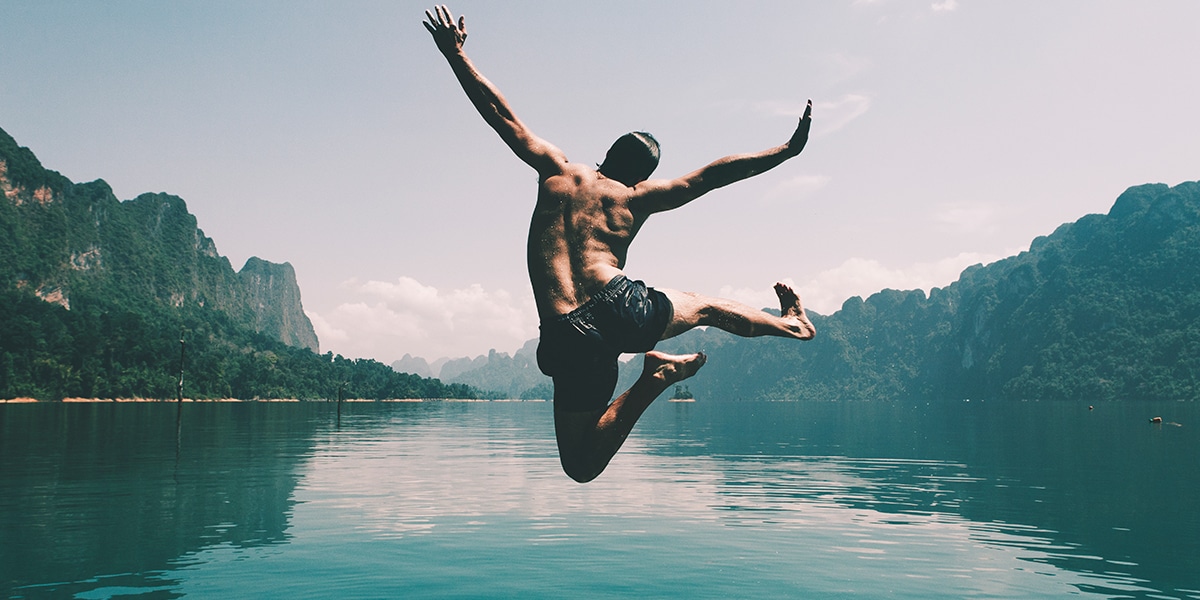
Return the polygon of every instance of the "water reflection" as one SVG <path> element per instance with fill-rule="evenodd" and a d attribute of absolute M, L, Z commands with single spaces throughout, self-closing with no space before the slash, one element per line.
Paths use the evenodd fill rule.
<path fill-rule="evenodd" d="M 0 406 L 0 524 L 4 528 L 0 550 L 0 580 L 22 597 L 100 594 L 98 598 L 130 592 L 126 588 L 157 589 L 156 582 L 169 587 L 177 559 L 199 549 L 220 544 L 249 547 L 286 542 L 297 467 L 311 451 L 311 438 L 320 421 L 283 417 L 269 407 L 249 404 L 195 405 L 151 404 L 86 403 Z M 308 405 L 307 412 L 322 412 L 321 405 Z"/>
<path fill-rule="evenodd" d="M 1183 427 L 1147 426 L 1146 412 L 1179 415 L 1179 419 L 1196 424 L 1200 411 L 1194 403 L 1111 403 L 1092 411 L 1076 403 L 958 403 L 915 405 L 868 403 L 753 404 L 736 414 L 712 405 L 679 407 L 670 421 L 662 420 L 671 440 L 693 438 L 690 443 L 657 445 L 655 452 L 718 455 L 725 463 L 726 484 L 720 494 L 730 498 L 728 508 L 787 526 L 789 511 L 809 503 L 831 503 L 854 510 L 869 510 L 910 518 L 958 519 L 967 525 L 972 541 L 1026 550 L 1025 560 L 1087 575 L 1075 588 L 1107 595 L 1175 593 L 1177 597 L 1200 597 L 1200 517 L 1186 498 L 1200 497 L 1200 437 Z M 738 440 L 756 439 L 747 447 Z M 691 430 L 692 421 L 705 424 Z"/>
<path fill-rule="evenodd" d="M 0 580 L 19 597 L 105 597 L 116 595 L 239 597 L 630 597 L 1051 597 L 1085 592 L 1109 597 L 1199 597 L 1200 525 L 1189 500 L 1200 494 L 1200 443 L 1189 424 L 1200 426 L 1196 405 L 1155 407 L 1182 427 L 1148 426 L 1140 404 L 1105 405 L 1090 413 L 1068 404 L 991 405 L 791 404 L 656 404 L 604 476 L 585 487 L 570 481 L 559 470 L 549 404 L 428 402 L 398 404 L 314 404 L 185 405 L 177 438 L 174 405 L 0 406 Z"/>

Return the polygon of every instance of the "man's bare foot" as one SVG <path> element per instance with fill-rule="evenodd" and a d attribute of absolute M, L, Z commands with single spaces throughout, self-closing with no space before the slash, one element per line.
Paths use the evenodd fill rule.
<path fill-rule="evenodd" d="M 672 384 L 692 376 L 705 364 L 707 357 L 703 352 L 685 355 L 673 355 L 655 351 L 645 353 L 643 376 L 649 376 L 661 379 L 665 384 Z"/>
<path fill-rule="evenodd" d="M 809 340 L 815 337 L 816 331 L 803 308 L 799 297 L 790 286 L 780 282 L 775 284 L 774 289 L 780 301 L 781 318 L 795 325 L 795 333 L 800 340 Z"/>

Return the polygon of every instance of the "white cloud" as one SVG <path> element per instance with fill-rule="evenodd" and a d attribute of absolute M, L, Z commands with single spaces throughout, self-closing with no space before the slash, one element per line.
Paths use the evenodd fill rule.
<path fill-rule="evenodd" d="M 807 297 L 807 304 L 823 314 L 835 312 L 847 298 L 854 296 L 866 297 L 885 288 L 904 290 L 921 289 L 927 292 L 934 287 L 943 287 L 955 281 L 966 267 L 981 263 L 986 264 L 1016 253 L 1002 255 L 989 255 L 977 253 L 964 253 L 930 262 L 922 262 L 899 268 L 890 268 L 873 259 L 851 258 L 835 268 L 819 273 L 816 278 L 800 286 L 801 297 Z"/>
<path fill-rule="evenodd" d="M 824 175 L 801 175 L 790 178 L 775 185 L 766 193 L 765 198 L 771 202 L 793 201 L 811 194 L 824 187 L 831 181 L 831 177 Z"/>
<path fill-rule="evenodd" d="M 445 316 L 446 309 L 437 289 L 431 286 L 426 286 L 414 279 L 407 277 L 401 277 L 395 282 L 369 281 L 365 283 L 347 282 L 344 287 L 356 288 L 358 292 L 378 297 L 385 301 L 394 303 L 410 310 L 430 316 L 435 314 Z"/>
<path fill-rule="evenodd" d="M 537 334 L 538 319 L 531 295 L 519 298 L 504 290 L 486 290 L 477 283 L 462 289 L 443 291 L 408 277 L 402 277 L 395 281 L 347 281 L 341 286 L 349 297 L 327 314 L 309 313 L 324 349 L 350 357 L 367 357 L 390 362 L 408 353 L 431 360 L 441 357 L 475 356 L 491 349 L 511 353 Z"/>
<path fill-rule="evenodd" d="M 345 341 L 348 337 L 345 331 L 337 328 L 332 325 L 320 315 L 314 312 L 309 311 L 305 311 L 313 326 L 315 332 L 322 346 L 324 346 L 331 342 Z"/>
<path fill-rule="evenodd" d="M 872 61 L 864 57 L 835 52 L 823 56 L 820 64 L 828 73 L 829 80 L 825 85 L 839 84 L 850 80 L 861 74 L 873 65 Z"/>
<path fill-rule="evenodd" d="M 352 302 L 339 305 L 331 316 L 331 320 L 340 321 L 346 328 L 356 332 L 354 338 L 360 338 L 366 332 L 373 336 L 391 337 L 400 339 L 423 340 L 429 338 L 431 329 L 437 329 L 437 321 L 425 318 L 403 308 L 393 308 L 382 302 L 371 304 L 363 302 Z"/>
<path fill-rule="evenodd" d="M 353 357 L 374 358 L 388 364 L 407 353 L 433 360 L 442 357 L 474 357 L 491 349 L 511 353 L 538 334 L 538 318 L 531 293 L 519 297 L 505 290 L 487 290 L 477 284 L 445 291 L 404 276 L 395 281 L 348 281 L 341 286 L 347 295 L 346 300 L 327 313 L 307 312 L 320 339 L 322 350 Z M 798 290 L 806 307 L 827 315 L 837 311 L 849 296 L 868 296 L 885 288 L 926 290 L 950 284 L 969 265 L 992 262 L 1017 251 L 1002 255 L 968 253 L 893 269 L 874 259 L 851 258 L 836 267 L 820 273 L 808 281 L 781 280 Z M 778 300 L 769 286 L 752 289 L 723 286 L 717 294 L 756 307 L 778 307 Z"/>
<path fill-rule="evenodd" d="M 958 8 L 958 4 L 957 0 L 943 0 L 945 1 L 935 3 L 931 5 L 932 10 L 937 11 L 944 11 L 948 12 L 956 10 Z"/>
<path fill-rule="evenodd" d="M 813 136 L 829 134 L 838 130 L 864 114 L 869 110 L 871 101 L 868 96 L 856 94 L 849 94 L 834 102 L 818 102 L 814 104 L 813 125 L 814 129 Z"/>
<path fill-rule="evenodd" d="M 988 255 L 977 253 L 963 253 L 935 261 L 916 263 L 902 268 L 890 268 L 875 259 L 851 258 L 834 268 L 822 272 L 812 279 L 799 285 L 791 279 L 781 280 L 797 290 L 805 307 L 825 315 L 838 311 L 846 299 L 855 296 L 866 297 L 883 289 L 897 289 L 902 290 L 921 289 L 927 292 L 934 287 L 943 287 L 955 281 L 965 268 L 978 263 L 986 264 L 1016 253 L 1015 251 L 1002 255 Z M 719 295 L 758 308 L 765 307 L 778 308 L 778 301 L 772 290 L 724 287 L 719 290 Z"/>
<path fill-rule="evenodd" d="M 730 299 L 755 308 L 779 308 L 779 302 L 772 288 L 768 287 L 760 288 L 737 288 L 727 285 L 719 289 L 717 295 L 722 298 Z M 794 280 L 790 278 L 785 278 L 780 281 L 794 288 L 796 287 Z M 809 306 L 805 302 L 806 309 Z"/>
<path fill-rule="evenodd" d="M 933 215 L 933 219 L 942 224 L 945 228 L 958 233 L 984 233 L 993 230 L 995 226 L 995 209 L 990 205 L 979 203 L 957 202 L 940 204 Z"/>
<path fill-rule="evenodd" d="M 813 103 L 813 137 L 829 134 L 840 129 L 869 110 L 871 103 L 870 97 L 860 94 L 847 94 L 835 101 L 818 101 Z M 806 107 L 806 101 L 796 102 L 767 101 L 755 104 L 758 110 L 779 116 L 801 117 Z"/>

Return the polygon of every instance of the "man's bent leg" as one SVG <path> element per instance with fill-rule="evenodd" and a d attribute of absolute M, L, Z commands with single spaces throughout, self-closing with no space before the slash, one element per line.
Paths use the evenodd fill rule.
<path fill-rule="evenodd" d="M 660 395 L 673 384 L 694 375 L 706 360 L 705 354 L 673 355 L 652 351 L 646 354 L 643 373 L 630 389 L 613 401 L 606 409 L 586 412 L 571 412 L 559 409 L 557 385 L 556 390 L 555 427 L 562 467 L 571 478 L 581 483 L 591 481 L 602 472 L 619 449 L 646 408 Z"/>
<path fill-rule="evenodd" d="M 790 286 L 777 282 L 775 290 L 780 302 L 781 315 L 777 316 L 735 301 L 668 289 L 660 289 L 671 301 L 674 307 L 674 316 L 661 339 L 673 337 L 698 326 L 712 326 L 743 337 L 774 336 L 805 340 L 813 339 L 816 332 L 803 307 L 799 297 Z"/>

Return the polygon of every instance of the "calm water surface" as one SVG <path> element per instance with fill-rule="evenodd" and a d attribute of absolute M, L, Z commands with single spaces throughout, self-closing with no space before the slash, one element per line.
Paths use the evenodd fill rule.
<path fill-rule="evenodd" d="M 549 403 L 428 403 L 344 404 L 340 419 L 334 404 L 170 404 L 0 405 L 0 593 L 12 598 L 506 598 L 1056 598 L 1066 596 L 1126 598 L 1200 598 L 1200 403 L 1111 403 L 1089 408 L 1075 403 L 726 403 L 654 404 L 605 475 L 587 486 L 574 483 L 558 470 Z"/>

